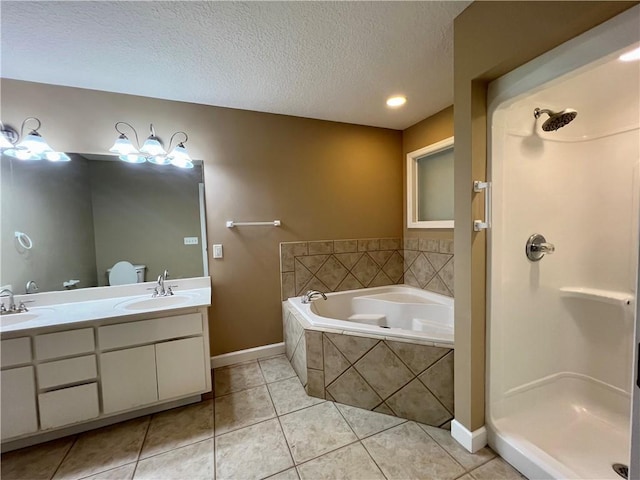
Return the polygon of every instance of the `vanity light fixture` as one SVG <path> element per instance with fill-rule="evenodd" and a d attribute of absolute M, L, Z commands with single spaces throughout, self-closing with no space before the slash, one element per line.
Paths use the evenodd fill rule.
<path fill-rule="evenodd" d="M 619 58 L 622 61 L 628 62 L 636 60 L 640 60 L 640 47 L 637 48 L 626 53 L 621 55 Z"/>
<path fill-rule="evenodd" d="M 134 127 L 126 122 L 116 122 L 115 127 L 116 131 L 120 134 L 114 144 L 109 151 L 119 155 L 120 160 L 130 163 L 143 163 L 148 162 L 159 165 L 166 165 L 171 164 L 180 168 L 193 168 L 193 163 L 187 152 L 184 144 L 188 139 L 187 133 L 180 131 L 176 132 L 170 137 L 169 147 L 170 153 L 165 152 L 162 141 L 157 137 L 152 123 L 150 126 L 150 134 L 141 147 L 135 147 L 119 126 L 124 125 L 128 126 L 133 132 L 135 136 L 137 145 L 139 146 L 139 138 Z M 171 151 L 171 146 L 175 137 L 180 134 L 185 138 L 180 142 Z"/>
<path fill-rule="evenodd" d="M 22 123 L 20 134 L 13 128 L 0 123 L 0 149 L 4 155 L 23 160 L 40 160 L 45 159 L 54 162 L 63 162 L 70 161 L 70 157 L 65 152 L 57 152 L 52 149 L 38 132 L 41 126 L 40 120 L 35 117 L 28 117 Z M 30 131 L 29 135 L 24 136 L 24 130 L 26 123 L 31 120 L 37 122 L 37 126 Z"/>
<path fill-rule="evenodd" d="M 405 96 L 397 95 L 398 96 L 393 96 L 388 98 L 386 102 L 387 106 L 394 108 L 400 107 L 401 106 L 405 104 L 407 100 Z"/>

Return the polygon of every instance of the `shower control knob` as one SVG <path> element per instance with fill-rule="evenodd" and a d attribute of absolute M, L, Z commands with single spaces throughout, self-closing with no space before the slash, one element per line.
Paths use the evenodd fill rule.
<path fill-rule="evenodd" d="M 531 261 L 536 262 L 542 259 L 545 254 L 550 254 L 555 252 L 555 246 L 552 244 L 547 242 L 544 236 L 540 234 L 533 234 L 528 239 L 525 247 L 525 251 L 527 258 Z"/>

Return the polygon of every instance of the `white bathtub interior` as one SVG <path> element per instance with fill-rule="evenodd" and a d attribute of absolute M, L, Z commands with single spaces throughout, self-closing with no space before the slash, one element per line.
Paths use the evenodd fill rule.
<path fill-rule="evenodd" d="M 491 117 L 491 134 L 492 229 L 490 235 L 490 286 L 487 413 L 490 444 L 528 476 L 538 478 L 620 479 L 610 466 L 615 463 L 630 464 L 630 422 L 638 232 L 640 137 L 640 62 L 621 62 L 618 51 L 500 104 Z M 578 110 L 577 119 L 555 132 L 543 132 L 533 114 L 535 107 L 561 110 L 568 107 Z M 534 233 L 541 233 L 557 250 L 534 263 L 525 257 L 525 241 Z"/>

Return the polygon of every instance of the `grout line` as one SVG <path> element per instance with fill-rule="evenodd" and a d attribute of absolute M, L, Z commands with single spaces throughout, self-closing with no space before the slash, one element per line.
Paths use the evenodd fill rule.
<path fill-rule="evenodd" d="M 75 437 L 71 443 L 70 447 L 69 448 L 62 457 L 56 468 L 50 478 L 53 479 L 63 463 L 65 459 L 66 459 L 78 440 L 80 435 L 78 434 L 79 435 L 75 435 Z"/>
<path fill-rule="evenodd" d="M 368 456 L 369 456 L 385 478 L 388 479 L 383 470 L 375 459 L 371 453 L 367 448 L 365 444 L 362 441 L 360 442 Z"/>
<path fill-rule="evenodd" d="M 292 453 L 290 445 L 283 428 L 280 420 L 280 416 L 277 411 L 275 407 L 275 403 L 273 400 L 270 390 L 267 387 L 268 394 L 275 411 L 276 415 L 276 419 L 280 428 L 280 430 L 284 439 L 294 468 L 295 468 L 296 464 L 295 460 Z M 300 476 L 296 468 L 296 472 L 299 478 Z"/>
<path fill-rule="evenodd" d="M 152 417 L 152 416 L 153 415 L 149 416 L 149 420 L 145 434 L 136 458 L 136 464 L 134 468 L 133 472 L 131 476 L 132 480 L 134 478 L 140 461 L 140 456 L 150 428 Z"/>
<path fill-rule="evenodd" d="M 100 475 L 107 472 L 110 472 L 117 469 L 130 465 L 135 464 L 137 465 L 137 461 L 126 463 L 125 464 L 99 472 L 94 473 L 89 475 L 85 477 L 81 477 L 77 480 L 81 480 L 89 478 L 95 475 Z M 126 480 L 130 480 L 133 478 L 133 474 L 135 471 L 135 467 L 132 473 L 131 477 Z"/>
<path fill-rule="evenodd" d="M 417 422 L 415 422 L 419 428 L 443 450 L 454 462 L 456 464 L 460 466 L 464 471 L 463 475 L 460 476 L 462 476 L 468 472 L 467 468 L 462 465 L 448 450 L 446 447 L 441 444 L 440 443 L 437 439 L 432 436 L 423 428 L 421 423 Z M 438 427 L 433 427 L 436 428 L 440 428 Z"/>

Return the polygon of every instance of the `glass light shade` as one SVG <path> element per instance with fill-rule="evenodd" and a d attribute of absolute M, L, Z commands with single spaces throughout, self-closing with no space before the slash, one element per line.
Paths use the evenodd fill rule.
<path fill-rule="evenodd" d="M 13 149 L 8 149 L 3 152 L 3 154 L 20 160 L 41 160 L 41 156 L 32 152 L 28 150 L 22 149 L 24 150 L 19 150 L 12 148 Z"/>
<path fill-rule="evenodd" d="M 156 155 L 154 156 L 149 156 L 147 159 L 148 162 L 158 165 L 167 165 L 170 163 L 170 159 L 165 155 Z"/>
<path fill-rule="evenodd" d="M 0 130 L 0 149 L 4 150 L 5 149 L 12 149 L 15 147 L 14 146 Z"/>
<path fill-rule="evenodd" d="M 167 153 L 158 139 L 153 136 L 149 136 L 145 141 L 143 145 L 140 150 L 141 152 L 149 155 L 150 156 L 166 155 Z"/>
<path fill-rule="evenodd" d="M 171 152 L 168 157 L 172 165 L 181 168 L 193 168 L 193 163 L 191 159 L 188 154 L 186 149 L 182 143 L 180 143 Z"/>
<path fill-rule="evenodd" d="M 45 159 L 46 159 L 53 162 L 67 162 L 71 160 L 71 159 L 66 153 L 62 152 L 45 152 L 43 155 Z"/>
<path fill-rule="evenodd" d="M 16 150 L 27 150 L 37 155 L 47 152 L 53 152 L 53 150 L 46 142 L 37 132 L 33 131 L 28 135 L 19 143 L 15 146 Z"/>
<path fill-rule="evenodd" d="M 119 159 L 128 163 L 144 163 L 148 160 L 147 159 L 146 157 L 137 153 L 130 153 L 132 154 L 120 155 L 119 154 Z"/>
<path fill-rule="evenodd" d="M 140 153 L 138 151 L 131 142 L 125 135 L 121 135 L 115 142 L 113 146 L 109 150 L 110 152 L 119 154 L 120 155 L 127 155 Z"/>

